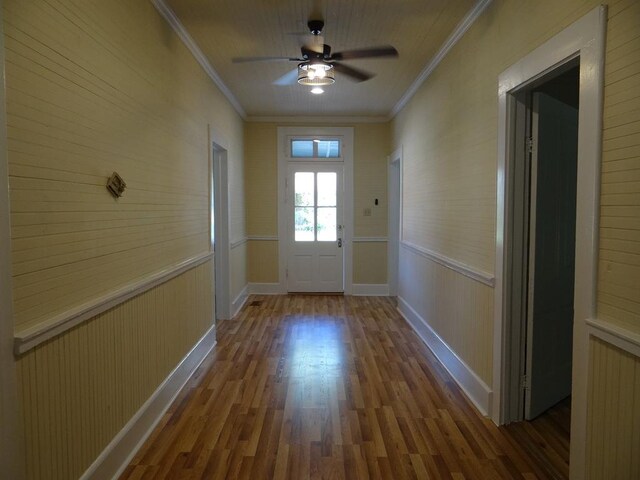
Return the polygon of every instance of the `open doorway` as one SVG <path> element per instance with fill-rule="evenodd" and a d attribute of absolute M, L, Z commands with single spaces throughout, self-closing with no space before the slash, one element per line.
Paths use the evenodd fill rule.
<path fill-rule="evenodd" d="M 606 21 L 606 7 L 597 7 L 523 57 L 500 74 L 498 80 L 498 156 L 497 175 L 496 260 L 494 298 L 494 335 L 492 420 L 501 426 L 524 418 L 522 387 L 524 371 L 523 348 L 526 332 L 521 319 L 526 315 L 527 303 L 513 304 L 512 299 L 521 299 L 528 291 L 528 272 L 517 271 L 517 265 L 523 265 L 525 252 L 528 260 L 528 238 L 522 234 L 527 219 L 522 220 L 519 228 L 513 225 L 515 218 L 524 218 L 524 205 L 514 201 L 523 194 L 514 180 L 523 175 L 516 157 L 529 149 L 526 133 L 527 105 L 525 94 L 579 65 L 578 157 L 576 179 L 573 318 L 570 432 L 571 436 L 570 450 L 571 478 L 586 477 L 587 410 L 589 358 L 587 321 L 595 315 L 597 274 L 599 192 L 602 136 L 602 110 Z M 520 231 L 523 238 L 514 238 Z"/>
<path fill-rule="evenodd" d="M 399 276 L 399 251 L 401 238 L 402 200 L 402 149 L 400 148 L 389 157 L 388 178 L 389 215 L 388 234 L 388 277 L 389 295 L 393 297 L 398 295 Z"/>
<path fill-rule="evenodd" d="M 557 68 L 517 93 L 525 113 L 515 135 L 524 134 L 524 151 L 517 155 L 513 181 L 514 188 L 513 231 L 512 238 L 522 240 L 513 244 L 512 272 L 520 279 L 517 290 L 511 292 L 513 312 L 512 322 L 519 322 L 521 330 L 520 367 L 522 374 L 520 401 L 524 419 L 532 420 L 569 396 L 571 392 L 573 313 L 574 294 L 576 199 L 579 99 L 579 65 L 576 59 Z"/>
<path fill-rule="evenodd" d="M 210 249 L 213 254 L 214 264 L 214 311 L 216 320 L 230 319 L 230 293 L 229 288 L 230 270 L 229 261 L 230 253 L 229 230 L 228 174 L 227 157 L 227 150 L 215 142 L 212 145 L 212 159 L 210 185 L 210 197 L 211 201 L 210 216 Z"/>
<path fill-rule="evenodd" d="M 576 257 L 576 199 L 577 191 L 579 95 L 580 70 L 579 57 L 575 57 L 514 92 L 513 138 L 514 148 L 508 182 L 510 186 L 508 228 L 507 281 L 504 287 L 509 331 L 511 335 L 509 371 L 511 377 L 509 401 L 510 413 L 509 421 L 535 420 L 527 429 L 514 424 L 509 427 L 513 434 L 535 430 L 537 441 L 529 442 L 532 453 L 546 459 L 550 451 L 557 464 L 554 471 L 563 479 L 568 476 L 569 454 L 570 397 L 572 389 L 572 370 Z"/>

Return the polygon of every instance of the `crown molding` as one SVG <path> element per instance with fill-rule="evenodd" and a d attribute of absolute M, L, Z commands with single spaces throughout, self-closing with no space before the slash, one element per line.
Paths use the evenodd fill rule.
<path fill-rule="evenodd" d="M 314 124 L 347 125 L 369 123 L 386 123 L 391 119 L 386 116 L 341 116 L 337 115 L 329 116 L 302 116 L 293 115 L 289 116 L 249 116 L 244 119 L 248 122 L 259 123 L 272 123 L 297 125 L 306 124 Z"/>
<path fill-rule="evenodd" d="M 460 22 L 435 55 L 425 67 L 420 74 L 392 109 L 388 115 L 372 116 L 314 116 L 298 115 L 284 116 L 254 115 L 248 116 L 240 103 L 215 70 L 195 41 L 190 35 L 175 13 L 168 5 L 165 0 L 152 0 L 150 1 L 176 33 L 214 83 L 221 91 L 237 112 L 246 122 L 262 123 L 283 123 L 306 124 L 320 123 L 341 124 L 366 123 L 385 123 L 393 119 L 406 105 L 453 47 L 473 24 L 491 2 L 491 0 L 479 0 Z"/>
<path fill-rule="evenodd" d="M 393 108 L 390 113 L 388 120 L 393 119 L 406 105 L 422 85 L 441 62 L 462 37 L 491 2 L 493 0 L 478 0 L 474 6 L 465 16 L 456 27 L 444 43 L 436 54 L 425 67 L 417 78 Z"/>
<path fill-rule="evenodd" d="M 185 45 L 213 82 L 220 90 L 241 117 L 246 120 L 247 116 L 245 111 L 237 99 L 223 81 L 206 57 L 195 41 L 190 35 L 175 13 L 167 4 L 165 0 L 151 0 L 151 2 L 158 11 L 165 19 Z"/>

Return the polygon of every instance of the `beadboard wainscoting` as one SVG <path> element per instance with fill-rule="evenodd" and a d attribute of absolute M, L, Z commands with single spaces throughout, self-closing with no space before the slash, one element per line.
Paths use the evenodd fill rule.
<path fill-rule="evenodd" d="M 245 236 L 235 241 L 232 241 L 230 245 L 231 281 L 231 299 L 230 318 L 235 317 L 240 311 L 246 302 L 248 295 L 247 270 L 247 263 L 248 237 Z"/>
<path fill-rule="evenodd" d="M 214 325 L 208 331 L 185 357 L 117 435 L 113 439 L 102 453 L 82 476 L 81 480 L 104 480 L 116 478 L 120 475 L 135 454 L 144 443 L 195 371 L 216 344 L 216 331 Z"/>
<path fill-rule="evenodd" d="M 492 389 L 480 378 L 473 371 L 442 339 L 433 329 L 403 298 L 398 298 L 398 310 L 411 326 L 422 340 L 432 351 L 479 411 L 483 416 L 490 416 L 491 411 Z"/>
<path fill-rule="evenodd" d="M 587 320 L 587 327 L 589 348 L 587 430 L 587 478 L 591 480 L 610 479 L 633 479 L 640 478 L 640 458 L 637 454 L 640 450 L 640 334 L 614 324 L 600 320 Z"/>
<path fill-rule="evenodd" d="M 492 364 L 493 298 L 492 277 L 466 267 L 462 268 L 459 263 L 441 256 L 437 257 L 403 241 L 399 259 L 401 275 L 399 281 L 398 309 L 422 339 L 428 345 L 483 415 L 491 415 L 492 387 Z"/>
<path fill-rule="evenodd" d="M 122 441 L 137 445 L 193 369 L 176 370 L 186 356 L 185 365 L 195 366 L 200 360 L 187 355 L 208 331 L 209 346 L 213 345 L 212 261 L 206 261 L 119 304 L 30 349 L 18 359 L 18 377 L 25 442 L 27 478 L 78 478 L 100 458 L 106 461 L 112 455 L 104 449 L 115 452 L 120 451 L 114 440 L 120 433 Z M 203 357 L 208 349 L 196 349 L 198 357 Z M 122 433 L 128 426 L 137 438 Z M 144 412 L 145 408 L 153 411 L 149 418 Z M 155 393 L 161 404 L 151 400 Z M 165 382 L 168 390 L 158 389 Z"/>
<path fill-rule="evenodd" d="M 17 355 L 22 354 L 40 344 L 126 301 L 176 277 L 189 270 L 211 260 L 212 254 L 204 253 L 165 268 L 106 294 L 65 311 L 26 329 L 17 329 L 14 338 L 14 350 Z"/>

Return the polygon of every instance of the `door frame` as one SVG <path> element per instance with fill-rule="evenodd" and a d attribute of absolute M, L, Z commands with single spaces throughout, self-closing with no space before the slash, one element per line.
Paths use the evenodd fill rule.
<path fill-rule="evenodd" d="M 286 272 L 288 253 L 287 228 L 286 189 L 285 183 L 288 163 L 297 161 L 290 157 L 289 146 L 287 139 L 292 136 L 306 137 L 321 136 L 340 138 L 343 169 L 343 186 L 344 190 L 343 199 L 343 250 L 344 260 L 343 275 L 344 295 L 351 295 L 353 287 L 352 267 L 353 263 L 353 250 L 352 246 L 354 221 L 353 208 L 354 197 L 353 184 L 353 169 L 354 131 L 353 127 L 319 127 L 306 126 L 302 127 L 277 127 L 278 165 L 277 169 L 278 185 L 278 237 L 279 293 L 286 294 L 287 290 Z M 311 159 L 301 158 L 300 162 L 307 162 Z"/>
<path fill-rule="evenodd" d="M 498 120 L 498 141 L 495 286 L 494 293 L 494 334 L 492 419 L 497 424 L 509 423 L 510 393 L 513 389 L 508 369 L 511 357 L 518 346 L 511 341 L 512 325 L 507 315 L 509 298 L 504 294 L 505 287 L 512 278 L 507 266 L 509 258 L 513 185 L 511 179 L 516 149 L 517 92 L 567 62 L 580 57 L 580 102 L 578 140 L 577 201 L 576 222 L 576 248 L 572 383 L 572 404 L 570 458 L 572 479 L 584 478 L 586 459 L 588 344 L 586 320 L 595 317 L 597 272 L 600 169 L 602 146 L 602 117 L 605 43 L 607 11 L 605 6 L 599 6 L 575 22 L 503 72 L 499 77 L 498 94 L 499 113 Z"/>
<path fill-rule="evenodd" d="M 214 266 L 212 272 L 215 292 L 214 315 L 215 320 L 229 319 L 231 312 L 230 284 L 231 280 L 230 269 L 230 254 L 231 250 L 230 241 L 229 183 L 228 178 L 228 149 L 226 139 L 209 126 L 210 150 L 209 175 L 209 251 L 212 255 Z M 214 251 L 211 233 L 215 235 L 216 251 Z M 212 213 L 216 219 L 212 222 Z"/>
<path fill-rule="evenodd" d="M 397 296 L 399 288 L 399 250 L 402 239 L 402 190 L 403 154 L 402 145 L 389 156 L 388 171 L 388 190 L 389 194 L 388 217 L 388 240 L 387 244 L 388 270 L 388 280 L 389 296 Z"/>
<path fill-rule="evenodd" d="M 8 478 L 23 479 L 25 475 L 24 469 L 23 433 L 20 428 L 20 406 L 18 396 L 16 365 L 13 349 L 14 327 L 12 304 L 12 293 L 10 215 L 10 202 L 8 184 L 8 169 L 6 125 L 6 96 L 4 60 L 3 2 L 0 0 L 0 143 L 0 213 L 0 386 L 0 426 L 0 464 Z"/>

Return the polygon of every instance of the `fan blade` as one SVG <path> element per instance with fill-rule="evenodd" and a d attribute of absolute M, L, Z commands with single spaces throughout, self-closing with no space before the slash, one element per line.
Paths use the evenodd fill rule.
<path fill-rule="evenodd" d="M 379 57 L 398 57 L 398 52 L 393 46 L 387 45 L 389 46 L 383 46 L 352 50 L 334 53 L 331 58 L 331 60 L 346 60 Z"/>
<path fill-rule="evenodd" d="M 288 57 L 283 57 L 271 56 L 269 57 L 237 57 L 232 59 L 232 63 L 239 63 L 258 62 L 281 61 L 295 61 L 300 62 L 305 60 L 301 59 Z"/>
<path fill-rule="evenodd" d="M 334 62 L 333 66 L 336 71 L 349 77 L 353 80 L 359 82 L 366 81 L 375 76 L 374 74 L 358 69 L 340 63 Z"/>
<path fill-rule="evenodd" d="M 293 85 L 297 84 L 298 74 L 298 68 L 292 70 L 279 78 L 272 83 L 275 85 L 284 86 Z"/>

